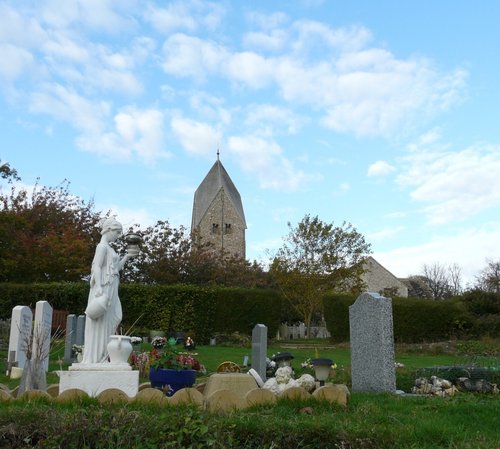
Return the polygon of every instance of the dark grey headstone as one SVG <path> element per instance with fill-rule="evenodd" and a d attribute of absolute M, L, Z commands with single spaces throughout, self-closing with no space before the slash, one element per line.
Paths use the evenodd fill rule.
<path fill-rule="evenodd" d="M 264 382 L 266 379 L 266 368 L 267 346 L 267 327 L 263 324 L 256 324 L 252 332 L 252 348 L 251 365 L 253 369 L 255 369 Z"/>
<path fill-rule="evenodd" d="M 396 392 L 395 362 L 393 329 L 392 300 L 375 293 L 363 293 L 349 309 L 351 357 L 352 385 L 353 391 Z"/>
<path fill-rule="evenodd" d="M 77 316 L 74 314 L 70 314 L 67 316 L 66 325 L 65 343 L 64 362 L 67 363 L 71 363 L 76 360 L 73 356 L 72 346 L 76 343 Z"/>
<path fill-rule="evenodd" d="M 76 334 L 76 339 L 75 344 L 80 345 L 84 345 L 85 329 L 85 327 L 86 315 L 79 315 L 77 319 Z"/>

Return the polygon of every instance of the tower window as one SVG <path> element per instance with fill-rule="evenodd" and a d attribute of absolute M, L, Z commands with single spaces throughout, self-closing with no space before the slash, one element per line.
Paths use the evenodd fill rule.
<path fill-rule="evenodd" d="M 225 231 L 224 229 L 225 234 L 230 234 L 232 231 L 231 224 L 227 223 L 225 225 Z"/>
<path fill-rule="evenodd" d="M 219 224 L 215 223 L 213 223 L 212 226 L 212 234 L 218 234 L 219 232 Z"/>

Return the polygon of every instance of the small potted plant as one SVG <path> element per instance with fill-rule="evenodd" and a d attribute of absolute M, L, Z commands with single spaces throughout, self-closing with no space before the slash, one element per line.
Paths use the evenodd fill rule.
<path fill-rule="evenodd" d="M 169 339 L 162 348 L 155 348 L 151 351 L 149 376 L 152 387 L 164 391 L 168 396 L 172 396 L 179 389 L 193 386 L 196 380 L 196 376 L 197 372 L 205 370 L 196 357 L 196 353 L 187 353 L 179 352 L 175 346 L 176 342 L 175 339 Z"/>

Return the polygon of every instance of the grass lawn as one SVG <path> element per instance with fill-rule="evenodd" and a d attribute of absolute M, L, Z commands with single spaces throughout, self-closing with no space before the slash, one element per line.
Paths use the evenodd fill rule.
<path fill-rule="evenodd" d="M 312 399 L 301 402 L 282 400 L 275 405 L 257 407 L 226 414 L 220 414 L 190 407 L 163 407 L 136 404 L 100 406 L 94 398 L 64 405 L 41 402 L 29 403 L 14 401 L 0 405 L 0 448 L 127 448 L 142 449 L 165 448 L 253 448 L 258 449 L 327 448 L 352 449 L 356 448 L 481 449 L 500 449 L 500 396 L 463 393 L 451 398 L 427 397 L 402 397 L 393 395 L 352 393 L 350 402 L 347 408 Z M 414 379 L 416 369 L 427 367 L 463 364 L 481 359 L 491 366 L 500 365 L 500 341 L 484 341 L 433 345 L 396 345 L 396 361 L 405 364 L 405 368 L 397 370 L 397 387 L 407 391 Z M 293 367 L 299 372 L 301 361 L 318 356 L 332 358 L 339 366 L 333 382 L 350 384 L 350 354 L 347 344 L 333 344 L 323 341 L 297 341 L 273 342 L 268 349 L 269 356 L 279 351 L 288 351 L 294 355 Z M 223 361 L 232 361 L 241 365 L 245 356 L 251 357 L 251 347 L 198 346 L 195 351 L 211 375 Z M 7 379 L 2 369 L 0 381 L 14 388 L 20 381 Z M 60 347 L 52 357 L 51 370 L 60 369 L 55 360 L 62 355 Z M 56 374 L 49 374 L 48 383 L 58 382 Z M 0 351 L 0 356 L 5 360 L 6 353 Z"/>

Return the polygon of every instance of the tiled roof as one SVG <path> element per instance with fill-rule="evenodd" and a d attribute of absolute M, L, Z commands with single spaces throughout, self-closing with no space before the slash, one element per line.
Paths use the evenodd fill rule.
<path fill-rule="evenodd" d="M 246 223 L 241 198 L 239 193 L 221 162 L 217 160 L 208 173 L 195 192 L 193 205 L 192 226 L 192 231 L 199 225 L 203 217 L 207 211 L 210 205 L 221 189 L 223 189 L 225 193 L 232 203 L 238 214 L 242 220 L 246 229 Z"/>

